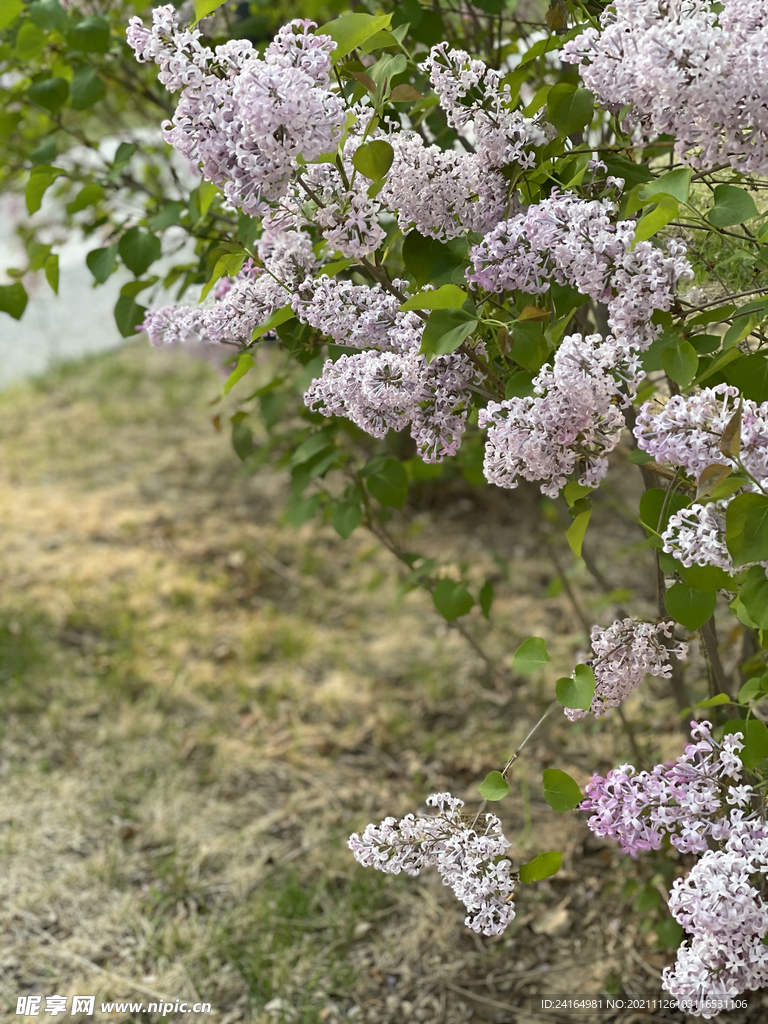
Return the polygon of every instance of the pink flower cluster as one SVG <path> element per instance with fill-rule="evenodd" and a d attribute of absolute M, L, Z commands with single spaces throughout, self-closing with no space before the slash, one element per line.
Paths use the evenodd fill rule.
<path fill-rule="evenodd" d="M 284 306 L 290 301 L 291 291 L 285 288 L 296 287 L 317 264 L 308 234 L 294 232 L 266 231 L 255 247 L 265 269 L 254 267 L 250 260 L 235 280 L 223 277 L 217 289 L 216 301 L 207 306 L 186 307 L 175 305 L 160 308 L 149 312 L 141 328 L 148 333 L 151 344 L 156 346 L 198 342 L 213 344 L 233 342 L 243 345 L 249 344 L 255 327 L 265 322 L 275 310 Z"/>
<path fill-rule="evenodd" d="M 607 708 L 616 706 L 642 684 L 647 674 L 668 679 L 672 671 L 670 656 L 684 658 L 687 652 L 687 644 L 673 640 L 674 622 L 664 621 L 657 624 L 627 618 L 613 622 L 608 628 L 592 627 L 591 643 L 595 658 L 590 662 L 597 682 L 592 704 L 589 711 L 565 708 L 565 714 L 572 721 L 585 717 L 590 712 L 597 717 L 603 716 Z"/>
<path fill-rule="evenodd" d="M 306 406 L 327 416 L 343 415 L 369 434 L 382 438 L 389 429 L 402 430 L 408 425 L 424 462 L 436 462 L 457 452 L 464 432 L 473 388 L 482 379 L 467 356 L 459 352 L 437 357 L 430 363 L 419 351 L 424 323 L 415 312 L 399 312 L 399 300 L 376 284 L 373 288 L 322 277 L 306 280 L 294 298 L 293 307 L 299 319 L 328 335 L 338 344 L 364 350 L 326 362 L 321 377 L 313 381 L 305 395 Z M 407 282 L 397 280 L 394 286 L 406 290 Z"/>
<path fill-rule="evenodd" d="M 614 0 L 601 15 L 601 31 L 591 27 L 563 47 L 562 60 L 581 65 L 582 79 L 608 109 L 617 113 L 625 104 L 633 107 L 627 119 L 641 138 L 649 139 L 664 133 L 675 136 L 677 153 L 693 165 L 707 168 L 725 162 L 746 173 L 764 173 L 768 166 L 768 8 L 763 0 L 725 0 L 718 6 L 709 0 Z"/>
<path fill-rule="evenodd" d="M 665 834 L 682 853 L 702 854 L 689 873 L 674 882 L 669 899 L 669 911 L 691 938 L 679 947 L 676 964 L 663 970 L 663 987 L 691 1013 L 708 1019 L 731 1007 L 729 1001 L 742 993 L 768 985 L 768 948 L 762 940 L 768 932 L 768 905 L 765 899 L 765 877 L 768 873 L 768 824 L 752 809 L 755 792 L 752 786 L 741 782 L 744 768 L 737 753 L 744 747 L 742 733 L 726 734 L 719 745 L 712 736 L 710 722 L 691 723 L 693 740 L 674 764 L 656 765 L 651 772 L 636 773 L 631 765 L 623 765 L 604 777 L 593 775 L 582 809 L 592 813 L 587 824 L 596 835 L 618 841 L 625 853 L 637 858 L 639 851 L 660 849 Z"/>
<path fill-rule="evenodd" d="M 556 194 L 499 225 L 470 251 L 475 271 L 466 278 L 477 287 L 495 293 L 520 290 L 527 294 L 546 293 L 552 281 L 573 286 L 598 302 L 607 303 L 611 335 L 568 336 L 533 381 L 536 397 L 489 403 L 479 422 L 490 427 L 486 448 L 485 473 L 488 481 L 507 488 L 515 487 L 519 477 L 542 481 L 542 492 L 554 497 L 572 472 L 583 485 L 596 485 L 607 472 L 607 455 L 617 445 L 625 420 L 618 407 L 629 405 L 643 376 L 637 354 L 646 349 L 660 332 L 650 321 L 655 309 L 669 309 L 678 281 L 692 276 L 681 243 L 668 243 L 669 256 L 645 241 L 630 251 L 635 231 L 631 222 L 611 223 L 614 206 L 609 200 L 584 201 L 572 194 Z"/>
<path fill-rule="evenodd" d="M 639 447 L 653 456 L 656 461 L 668 463 L 696 480 L 708 466 L 719 465 L 740 471 L 742 465 L 753 480 L 745 481 L 743 490 L 759 491 L 768 484 L 768 403 L 759 404 L 741 397 L 737 388 L 726 384 L 719 384 L 712 388 L 704 388 L 697 394 L 673 396 L 661 409 L 648 401 L 639 412 L 634 430 Z M 663 534 L 664 550 L 672 554 L 685 565 L 715 565 L 730 573 L 735 569 L 725 543 L 725 512 L 732 498 L 705 504 L 697 503 L 672 515 Z M 739 430 L 740 446 L 737 460 L 722 449 L 724 432 L 740 407 L 742 413 Z"/>
<path fill-rule="evenodd" d="M 445 885 L 449 885 L 467 910 L 466 925 L 476 932 L 486 935 L 501 935 L 516 914 L 511 898 L 514 888 L 510 861 L 504 857 L 510 844 L 503 834 L 499 818 L 489 812 L 482 816 L 483 824 L 476 827 L 459 812 L 464 802 L 448 793 L 437 793 L 426 799 L 427 806 L 437 808 L 434 816 L 408 814 L 399 821 L 392 817 L 385 818 L 379 825 L 368 824 L 361 836 L 355 832 L 347 843 L 359 863 L 396 875 L 402 871 L 416 877 L 423 867 L 435 866 Z"/>
<path fill-rule="evenodd" d="M 340 98 L 329 89 L 330 53 L 336 44 L 327 36 L 315 36 L 310 32 L 313 22 L 293 22 L 278 33 L 261 58 L 248 41 L 230 41 L 214 50 L 201 45 L 199 30 L 179 30 L 172 5 L 154 8 L 152 29 L 146 29 L 139 18 L 131 18 L 128 40 L 140 61 L 154 60 L 160 67 L 160 79 L 171 91 L 182 90 L 172 121 L 164 126 L 166 140 L 195 164 L 201 163 L 204 177 L 222 188 L 229 202 L 252 215 L 265 212 L 269 202 L 284 194 L 301 157 L 308 162 L 334 149 L 341 138 L 346 115 Z"/>

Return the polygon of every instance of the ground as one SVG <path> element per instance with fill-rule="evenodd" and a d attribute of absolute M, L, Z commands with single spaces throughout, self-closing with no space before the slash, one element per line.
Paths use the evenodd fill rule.
<path fill-rule="evenodd" d="M 401 593 L 399 567 L 362 528 L 344 542 L 328 526 L 287 527 L 281 517 L 288 487 L 283 472 L 268 468 L 246 477 L 225 436 L 214 430 L 210 403 L 221 382 L 205 363 L 138 345 L 62 369 L 0 395 L 0 893 L 4 941 L 0 954 L 0 1012 L 12 1021 L 18 995 L 96 994 L 97 1019 L 153 1022 L 161 1017 L 146 1011 L 97 1012 L 102 1001 L 209 1001 L 213 1012 L 165 1017 L 223 1024 L 314 1024 L 350 1020 L 374 1024 L 590 1020 L 529 1014 L 531 994 L 660 993 L 659 971 L 673 960 L 676 937 L 663 907 L 670 875 L 685 864 L 649 859 L 636 866 L 591 835 L 579 810 L 556 816 L 542 798 L 542 768 L 558 766 L 584 785 L 591 773 L 640 756 L 646 766 L 679 752 L 683 739 L 663 680 L 633 697 L 634 744 L 615 719 L 569 725 L 558 711 L 544 723 L 515 767 L 510 796 L 498 805 L 516 865 L 545 850 L 563 850 L 563 870 L 519 892 L 515 922 L 503 938 L 481 939 L 464 927 L 462 909 L 437 877 L 384 876 L 356 864 L 346 846 L 347 835 L 384 816 L 417 810 L 430 792 L 449 790 L 477 808 L 477 783 L 507 758 L 550 702 L 555 680 L 587 650 L 583 617 L 606 624 L 630 598 L 633 610 L 653 615 L 650 554 L 636 525 L 597 508 L 602 585 L 552 539 L 567 587 L 548 553 L 547 513 L 534 490 L 455 489 L 441 500 L 425 488 L 394 526 L 423 552 L 466 563 L 478 580 L 493 575 L 497 596 L 489 623 L 474 609 L 466 627 L 501 667 L 495 677 L 464 638 L 442 621 L 424 592 Z M 510 662 L 518 644 L 530 634 L 547 638 L 553 662 L 531 678 L 513 677 Z M 707 694 L 696 651 L 687 678 L 694 700 Z M 624 1013 L 601 1021 L 672 1020 L 680 1016 Z"/>

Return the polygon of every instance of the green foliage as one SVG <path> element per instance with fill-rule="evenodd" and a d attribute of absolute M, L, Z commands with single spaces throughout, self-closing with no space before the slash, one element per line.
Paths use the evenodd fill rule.
<path fill-rule="evenodd" d="M 536 671 L 550 660 L 545 641 L 539 637 L 531 637 L 524 641 L 518 648 L 514 656 L 513 669 L 516 673 L 525 675 Z"/>
<path fill-rule="evenodd" d="M 509 785 L 501 772 L 496 770 L 489 773 L 481 784 L 478 786 L 478 790 L 483 799 L 489 801 L 498 801 L 508 794 L 509 790 Z"/>
<path fill-rule="evenodd" d="M 545 799 L 549 805 L 555 812 L 560 813 L 575 809 L 581 802 L 583 798 L 581 791 L 575 781 L 566 773 L 558 769 L 545 769 L 543 774 L 544 792 Z"/>
<path fill-rule="evenodd" d="M 734 563 L 737 567 L 749 562 L 768 560 L 768 496 L 752 493 L 737 495 L 729 504 L 726 511 L 726 544 Z"/>
<path fill-rule="evenodd" d="M 559 678 L 556 685 L 556 697 L 559 703 L 565 708 L 587 710 L 591 707 L 595 691 L 596 682 L 593 670 L 588 665 L 580 664 L 575 667 L 572 677 Z"/>
<path fill-rule="evenodd" d="M 551 851 L 546 853 L 542 853 L 520 867 L 519 872 L 520 881 L 526 884 L 545 879 L 557 873 L 562 865 L 562 853 L 558 851 Z"/>
<path fill-rule="evenodd" d="M 437 309 L 429 317 L 423 331 L 420 352 L 426 355 L 430 360 L 437 356 L 454 352 L 473 332 L 477 327 L 477 320 L 475 316 L 464 309 Z"/>
<path fill-rule="evenodd" d="M 433 589 L 433 599 L 435 607 L 442 616 L 449 622 L 469 613 L 474 604 L 473 598 L 463 585 L 448 579 L 440 579 Z"/>
<path fill-rule="evenodd" d="M 699 590 L 682 583 L 676 583 L 666 592 L 665 601 L 667 610 L 674 619 L 691 630 L 697 629 L 713 616 L 716 605 L 716 594 L 710 591 Z"/>

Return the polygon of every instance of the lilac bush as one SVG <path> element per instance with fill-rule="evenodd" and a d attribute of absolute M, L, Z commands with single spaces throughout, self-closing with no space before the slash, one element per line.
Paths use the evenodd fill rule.
<path fill-rule="evenodd" d="M 24 188 L 30 215 L 53 184 L 84 231 L 102 240 L 87 259 L 97 284 L 122 264 L 133 274 L 114 311 L 123 335 L 145 331 L 153 345 L 204 347 L 227 360 L 226 394 L 256 368 L 260 381 L 231 417 L 233 445 L 247 468 L 256 471 L 273 449 L 292 474 L 288 519 L 296 526 L 322 515 L 344 537 L 363 524 L 408 567 L 405 585 L 429 590 L 438 613 L 465 633 L 475 607 L 491 617 L 493 581 L 478 587 L 393 537 L 389 519 L 406 505 L 410 480 L 471 466 L 482 448 L 474 476 L 507 492 L 535 483 L 552 518 L 568 516 L 567 549 L 601 580 L 582 544 L 599 553 L 601 538 L 588 531 L 593 508 L 606 495 L 641 527 L 655 561 L 656 615 L 624 607 L 606 625 L 583 623 L 590 656 L 557 681 L 553 697 L 570 722 L 613 715 L 628 724 L 649 674 L 668 687 L 678 715 L 704 708 L 713 721 L 692 722 L 693 741 L 675 761 L 645 770 L 625 764 L 591 778 L 585 793 L 559 768 L 544 774 L 544 796 L 559 814 L 580 809 L 597 838 L 616 841 L 629 857 L 678 850 L 668 910 L 687 935 L 662 985 L 694 1014 L 712 1017 L 743 992 L 768 985 L 767 836 L 768 727 L 761 703 L 768 690 L 768 307 L 765 193 L 768 170 L 768 10 L 760 0 L 567 0 L 552 6 L 537 39 L 504 11 L 473 8 L 483 32 L 436 6 L 444 39 L 425 37 L 405 12 L 344 14 L 326 24 L 295 18 L 257 45 L 208 25 L 216 3 L 198 0 L 192 26 L 169 4 L 130 20 L 126 38 L 107 43 L 158 69 L 164 150 L 130 142 L 101 168 L 30 155 Z M 433 867 L 467 909 L 466 926 L 485 936 L 501 935 L 514 917 L 514 885 L 536 883 L 560 867 L 557 850 L 517 865 L 500 817 L 443 792 L 427 798 L 428 812 L 370 824 L 348 842 L 359 863 L 393 874 Z M 29 266 L 0 289 L 0 309 L 20 317 L 27 300 L 23 275 L 43 269 L 53 287 L 55 255 L 32 226 L 28 238 Z M 22 95 L 57 118 L 69 85 L 42 68 Z M 194 241 L 195 257 L 160 276 L 147 273 L 179 227 Z M 511 664 L 516 675 L 549 670 L 545 641 L 535 637 L 523 641 Z M 478 786 L 484 802 L 505 797 L 517 758 L 546 713 L 507 762 Z M 724 669 L 716 621 L 742 649 Z M 26 8 L 4 27 L 9 43 L 35 12 Z M 250 425 L 260 418 L 271 434 L 260 451 Z M 687 661 L 699 634 L 707 668 Z M 628 473 L 643 477 L 638 507 Z M 125 191 L 144 205 L 126 212 Z"/>

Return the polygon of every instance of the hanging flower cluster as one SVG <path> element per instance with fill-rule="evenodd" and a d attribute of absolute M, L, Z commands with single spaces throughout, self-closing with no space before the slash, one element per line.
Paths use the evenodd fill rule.
<path fill-rule="evenodd" d="M 618 706 L 627 696 L 641 685 L 647 674 L 670 679 L 672 672 L 670 657 L 685 658 L 687 651 L 687 644 L 673 640 L 673 622 L 665 621 L 655 624 L 627 618 L 613 622 L 606 630 L 594 625 L 591 634 L 591 644 L 595 658 L 590 662 L 596 681 L 595 693 L 589 711 L 566 708 L 564 713 L 572 721 L 585 717 L 590 712 L 596 717 L 602 716 L 608 708 Z"/>
<path fill-rule="evenodd" d="M 466 925 L 476 932 L 486 935 L 500 935 L 516 915 L 512 898 L 515 882 L 511 874 L 511 862 L 504 856 L 511 845 L 504 835 L 498 818 L 490 813 L 482 814 L 482 823 L 475 824 L 459 811 L 465 803 L 447 793 L 438 793 L 426 798 L 427 806 L 436 808 L 436 815 L 429 816 L 409 814 L 399 820 L 388 816 L 378 825 L 368 824 L 362 835 L 354 833 L 347 843 L 359 863 L 394 875 L 403 871 L 416 877 L 423 867 L 435 867 L 445 885 L 450 886 L 467 910 Z"/>
<path fill-rule="evenodd" d="M 644 140 L 664 134 L 674 135 L 679 156 L 695 166 L 710 168 L 725 162 L 743 172 L 765 173 L 768 165 L 768 8 L 762 0 L 726 0 L 716 5 L 707 0 L 614 0 L 601 15 L 601 30 L 590 28 L 563 46 L 562 60 L 580 65 L 582 80 L 608 109 L 617 113 L 626 105 L 632 105 L 627 120 Z"/>
<path fill-rule="evenodd" d="M 768 983 L 768 947 L 761 941 L 768 932 L 768 905 L 765 901 L 765 876 L 768 871 L 768 827 L 752 806 L 755 793 L 750 785 L 741 783 L 744 768 L 738 754 L 744 746 L 742 733 L 726 733 L 720 745 L 713 739 L 711 722 L 691 723 L 693 741 L 675 763 L 657 765 L 649 772 L 637 773 L 631 765 L 623 765 L 604 776 L 593 775 L 581 809 L 591 813 L 587 823 L 595 835 L 616 840 L 624 852 L 636 858 L 641 851 L 660 849 L 665 835 L 681 853 L 703 854 L 688 875 L 674 881 L 668 905 L 673 916 L 693 938 L 679 948 L 676 965 L 663 971 L 663 987 L 692 1013 L 709 1019 L 728 1007 L 723 1001 Z"/>

